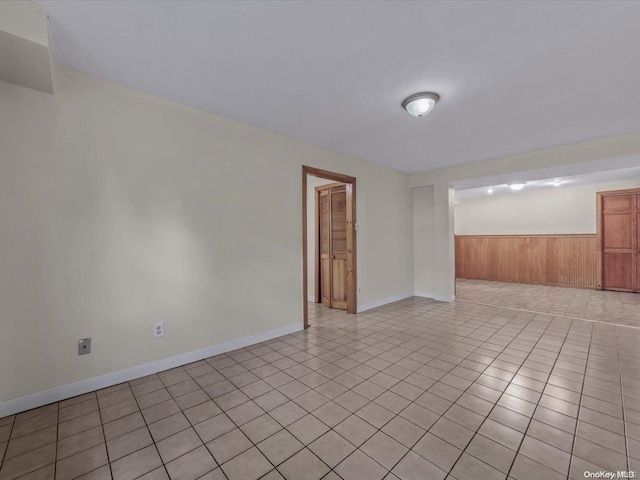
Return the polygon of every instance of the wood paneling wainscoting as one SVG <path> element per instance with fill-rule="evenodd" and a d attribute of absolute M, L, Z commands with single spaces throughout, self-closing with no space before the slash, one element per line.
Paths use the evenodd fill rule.
<path fill-rule="evenodd" d="M 578 234 L 576 235 L 488 235 L 482 236 L 470 235 L 456 236 L 455 242 L 456 254 L 456 278 L 489 280 L 507 282 L 566 286 L 586 288 L 597 288 L 597 239 L 595 234 Z"/>

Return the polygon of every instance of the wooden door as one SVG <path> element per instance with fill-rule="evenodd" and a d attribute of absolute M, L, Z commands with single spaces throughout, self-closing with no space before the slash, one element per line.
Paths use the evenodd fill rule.
<path fill-rule="evenodd" d="M 346 203 L 346 188 L 344 185 L 330 189 L 331 221 L 331 304 L 332 308 L 347 309 L 346 278 L 347 243 Z"/>
<path fill-rule="evenodd" d="M 318 193 L 317 199 L 318 203 L 319 273 L 320 297 L 323 304 L 331 308 L 347 309 L 347 198 L 345 185 L 333 186 L 327 186 L 317 187 Z"/>
<path fill-rule="evenodd" d="M 634 266 L 634 277 L 635 282 L 634 291 L 640 293 L 640 193 L 635 196 L 635 240 L 634 251 L 635 255 Z"/>
<path fill-rule="evenodd" d="M 320 267 L 319 278 L 315 278 L 320 284 L 320 295 L 322 304 L 331 308 L 331 271 L 332 261 L 331 263 L 330 230 L 331 222 L 330 197 L 329 190 L 322 190 L 318 192 L 319 218 L 319 223 L 318 227 Z"/>
<path fill-rule="evenodd" d="M 602 288 L 607 290 L 628 291 L 637 291 L 640 286 L 637 270 L 638 242 L 638 235 L 637 228 L 639 212 L 637 202 L 637 194 L 619 194 L 609 196 L 603 195 L 601 199 L 602 221 Z"/>

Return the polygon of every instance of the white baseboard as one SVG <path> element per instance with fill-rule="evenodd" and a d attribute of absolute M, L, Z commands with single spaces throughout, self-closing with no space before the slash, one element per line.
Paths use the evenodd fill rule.
<path fill-rule="evenodd" d="M 424 292 L 416 291 L 415 293 L 414 291 L 414 296 L 419 297 L 429 298 L 434 300 L 439 301 L 450 303 L 454 301 L 455 301 L 455 296 L 445 296 L 437 295 L 433 293 L 429 292 Z"/>
<path fill-rule="evenodd" d="M 430 292 L 415 291 L 413 296 L 420 297 L 434 299 L 435 294 L 434 294 Z"/>
<path fill-rule="evenodd" d="M 434 295 L 433 299 L 434 298 L 437 301 L 445 302 L 450 303 L 455 301 L 455 295 L 449 296 Z"/>
<path fill-rule="evenodd" d="M 391 303 L 405 299 L 413 296 L 429 298 L 439 301 L 451 303 L 455 300 L 455 296 L 443 296 L 428 292 L 415 291 L 406 293 L 361 305 L 358 306 L 357 312 L 359 313 Z"/>
<path fill-rule="evenodd" d="M 414 296 L 414 292 L 410 292 L 408 293 L 402 294 L 395 296 L 368 303 L 369 304 L 358 305 L 357 312 L 359 313 L 375 308 L 391 303 L 405 299 Z"/>
<path fill-rule="evenodd" d="M 194 362 L 206 358 L 299 331 L 303 329 L 302 322 L 271 330 L 221 344 L 178 355 L 127 369 L 76 382 L 40 392 L 9 400 L 0 403 L 0 418 L 77 396 L 86 393 L 118 384 L 148 375 Z"/>

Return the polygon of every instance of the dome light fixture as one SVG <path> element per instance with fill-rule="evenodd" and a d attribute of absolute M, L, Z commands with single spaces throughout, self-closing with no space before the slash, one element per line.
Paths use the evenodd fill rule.
<path fill-rule="evenodd" d="M 411 115 L 415 117 L 421 117 L 426 115 L 433 109 L 440 98 L 438 94 L 430 92 L 423 92 L 414 94 L 406 98 L 402 103 L 402 107 Z"/>
<path fill-rule="evenodd" d="M 525 183 L 511 183 L 513 184 L 509 184 L 509 188 L 514 191 L 518 191 L 523 189 L 525 187 Z"/>

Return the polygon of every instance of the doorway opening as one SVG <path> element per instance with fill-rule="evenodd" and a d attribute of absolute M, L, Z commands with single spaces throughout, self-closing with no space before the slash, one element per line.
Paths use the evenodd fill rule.
<path fill-rule="evenodd" d="M 356 189 L 356 178 L 341 174 L 311 167 L 303 166 L 302 175 L 303 212 L 303 305 L 304 329 L 309 326 L 309 302 L 322 303 L 331 308 L 345 309 L 347 313 L 357 313 Z M 314 179 L 324 179 L 315 186 L 310 187 L 310 177 Z M 313 286 L 309 288 L 311 281 Z"/>

